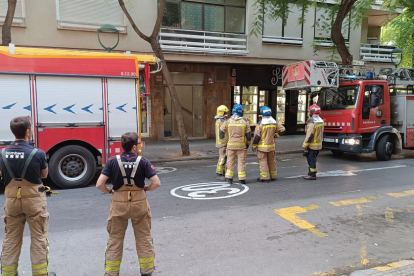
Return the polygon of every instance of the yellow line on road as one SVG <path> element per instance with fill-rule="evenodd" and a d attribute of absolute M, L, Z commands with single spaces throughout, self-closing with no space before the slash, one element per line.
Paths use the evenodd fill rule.
<path fill-rule="evenodd" d="M 274 213 L 289 221 L 290 222 L 301 229 L 302 229 L 306 230 L 321 238 L 326 237 L 328 235 L 316 229 L 316 227 L 312 224 L 298 217 L 296 214 L 302 213 L 306 213 L 309 210 L 314 210 L 319 208 L 319 206 L 313 204 L 308 207 L 304 207 L 296 206 L 286 208 L 276 209 L 275 208 Z"/>
<path fill-rule="evenodd" d="M 389 196 L 397 198 L 409 196 L 414 196 L 414 190 L 407 190 L 409 191 L 405 191 L 401 193 L 387 193 L 388 196 L 389 194 Z"/>
<path fill-rule="evenodd" d="M 362 204 L 372 202 L 372 200 L 374 200 L 378 197 L 373 196 L 365 198 L 363 197 L 355 199 L 344 200 L 333 202 L 335 201 L 328 202 L 331 204 L 337 207 L 342 206 L 353 205 L 358 204 Z"/>
<path fill-rule="evenodd" d="M 391 222 L 395 221 L 394 220 L 394 210 L 391 208 L 387 207 L 385 213 L 385 217 L 386 221 Z"/>
<path fill-rule="evenodd" d="M 385 266 L 382 266 L 374 267 L 375 270 L 380 271 L 386 271 L 397 268 L 402 266 L 402 264 L 398 262 L 393 262 L 395 263 L 391 263 Z"/>
<path fill-rule="evenodd" d="M 366 265 L 370 262 L 369 261 L 367 258 L 367 250 L 366 241 L 363 235 L 363 231 L 360 231 L 360 235 L 359 236 L 361 246 L 360 253 L 361 263 L 362 265 Z M 358 215 L 358 219 L 360 230 L 363 230 L 363 213 L 362 206 L 360 205 L 356 205 L 356 207 Z"/>

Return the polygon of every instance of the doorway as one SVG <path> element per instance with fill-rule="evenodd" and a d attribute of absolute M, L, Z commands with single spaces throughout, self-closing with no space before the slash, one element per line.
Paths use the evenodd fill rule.
<path fill-rule="evenodd" d="M 181 105 L 184 123 L 186 134 L 190 137 L 204 137 L 204 128 L 203 121 L 204 123 L 203 101 L 204 97 L 203 92 L 203 85 L 204 73 L 171 73 L 176 89 L 179 100 Z M 176 115 L 168 88 L 164 83 L 164 136 L 174 138 L 179 136 L 176 120 Z"/>

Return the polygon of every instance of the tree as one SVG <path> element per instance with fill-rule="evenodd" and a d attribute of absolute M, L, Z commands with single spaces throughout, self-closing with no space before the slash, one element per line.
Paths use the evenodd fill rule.
<path fill-rule="evenodd" d="M 16 8 L 17 0 L 8 0 L 8 7 L 7 12 L 4 23 L 2 29 L 2 46 L 8 46 L 11 42 L 11 28 Z"/>
<path fill-rule="evenodd" d="M 309 8 L 311 6 L 316 6 L 318 2 L 326 7 L 329 7 L 332 18 L 332 26 L 328 26 L 331 30 L 331 39 L 335 46 L 341 58 L 342 64 L 352 64 L 353 58 L 346 45 L 346 41 L 342 34 L 343 23 L 349 16 L 352 10 L 351 22 L 353 26 L 360 24 L 362 19 L 365 15 L 365 13 L 376 0 L 336 0 L 337 4 L 335 5 L 326 5 L 324 1 L 310 0 L 296 0 L 295 4 L 299 6 L 303 6 L 305 13 Z M 284 24 L 285 24 L 289 13 L 289 5 L 293 0 L 255 0 L 254 5 L 256 9 L 256 17 L 253 23 L 251 34 L 257 35 L 262 32 L 263 21 L 267 15 L 270 19 L 282 18 Z M 396 8 L 396 0 L 384 0 L 384 8 L 387 4 L 389 9 Z M 401 6 L 413 0 L 397 0 Z M 302 24 L 304 20 L 304 15 L 299 20 Z"/>
<path fill-rule="evenodd" d="M 182 154 L 187 156 L 191 154 L 190 153 L 187 135 L 185 131 L 185 127 L 183 118 L 181 105 L 169 70 L 162 50 L 159 43 L 157 39 L 158 33 L 159 33 L 165 10 L 166 4 L 166 0 L 160 0 L 159 10 L 155 24 L 151 35 L 148 36 L 141 32 L 137 25 L 135 23 L 127 9 L 124 0 L 118 0 L 120 6 L 132 27 L 139 37 L 146 41 L 150 44 L 155 55 L 163 62 L 162 73 L 165 81 L 166 81 L 171 97 L 173 104 L 181 144 Z"/>

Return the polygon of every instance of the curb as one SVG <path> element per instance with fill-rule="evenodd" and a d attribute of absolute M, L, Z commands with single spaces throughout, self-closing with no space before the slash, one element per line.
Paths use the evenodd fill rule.
<path fill-rule="evenodd" d="M 382 266 L 378 266 L 370 269 L 356 271 L 350 274 L 350 276 L 384 276 L 389 275 L 389 276 L 393 275 L 397 276 L 409 276 L 413 275 L 414 271 L 414 261 L 412 260 L 402 260 L 402 261 L 390 263 L 386 265 Z"/>
<path fill-rule="evenodd" d="M 150 160 L 152 164 L 163 163 L 165 163 L 177 161 L 194 161 L 205 160 L 216 159 L 220 156 L 218 155 L 204 155 L 206 156 L 200 155 L 202 156 L 192 157 L 184 157 L 174 158 L 158 159 Z M 281 155 L 297 153 L 302 153 L 304 149 L 300 149 L 300 150 L 277 151 L 276 150 L 276 155 Z M 256 156 L 256 153 L 250 152 L 252 153 L 247 153 L 247 156 Z"/>

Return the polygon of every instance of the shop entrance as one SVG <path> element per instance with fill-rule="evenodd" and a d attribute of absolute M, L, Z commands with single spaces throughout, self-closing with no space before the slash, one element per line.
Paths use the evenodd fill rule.
<path fill-rule="evenodd" d="M 189 137 L 204 137 L 203 116 L 203 85 L 204 73 L 171 73 L 177 92 L 179 100 L 181 105 L 186 133 Z M 175 113 L 168 88 L 164 83 L 164 137 L 179 137 L 175 115 Z"/>

